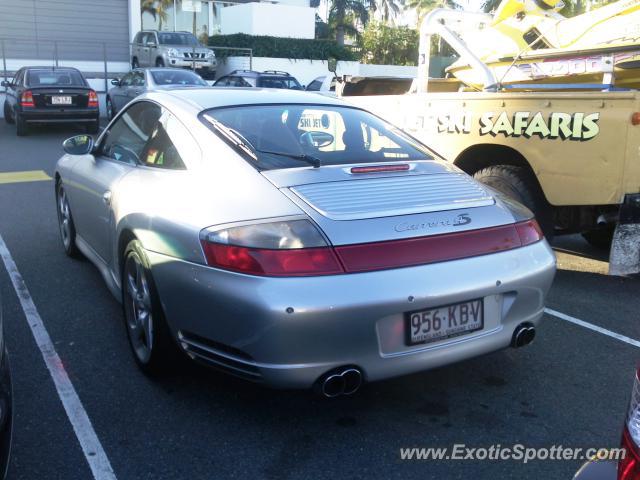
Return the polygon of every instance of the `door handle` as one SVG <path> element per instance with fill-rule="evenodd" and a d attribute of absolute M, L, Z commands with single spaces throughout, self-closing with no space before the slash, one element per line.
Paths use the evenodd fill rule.
<path fill-rule="evenodd" d="M 102 195 L 102 199 L 105 204 L 106 205 L 110 205 L 111 201 L 112 195 L 111 191 L 107 191 Z"/>

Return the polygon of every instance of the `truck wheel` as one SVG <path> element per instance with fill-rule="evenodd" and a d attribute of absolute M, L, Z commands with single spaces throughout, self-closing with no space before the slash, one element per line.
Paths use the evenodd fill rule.
<path fill-rule="evenodd" d="M 489 186 L 511 198 L 523 204 L 533 212 L 547 240 L 553 239 L 553 221 L 549 206 L 538 186 L 534 177 L 526 170 L 522 167 L 507 165 L 494 165 L 477 171 L 474 175 L 475 179 Z"/>
<path fill-rule="evenodd" d="M 158 58 L 156 61 L 156 67 L 160 67 L 160 68 L 165 66 L 165 62 L 164 61 L 162 58 Z"/>
<path fill-rule="evenodd" d="M 615 227 L 610 226 L 603 228 L 589 231 L 582 233 L 583 238 L 591 245 L 596 248 L 606 250 L 610 249 L 613 238 Z"/>
<path fill-rule="evenodd" d="M 132 69 L 135 69 L 139 68 L 139 62 L 137 58 L 135 57 L 133 57 L 131 64 Z"/>
<path fill-rule="evenodd" d="M 4 104 L 4 117 L 7 124 L 11 124 L 15 123 L 13 118 L 11 115 L 11 113 L 9 105 L 7 101 L 5 101 Z"/>

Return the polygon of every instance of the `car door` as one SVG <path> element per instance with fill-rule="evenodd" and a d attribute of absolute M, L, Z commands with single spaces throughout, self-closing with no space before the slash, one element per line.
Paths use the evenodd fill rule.
<path fill-rule="evenodd" d="M 127 90 L 127 102 L 132 100 L 144 92 L 145 88 L 145 76 L 143 70 L 137 70 L 133 72 L 131 84 Z"/>
<path fill-rule="evenodd" d="M 115 227 L 113 213 L 113 191 L 122 178 L 140 166 L 141 156 L 153 131 L 162 113 L 161 107 L 154 103 L 146 101 L 138 101 L 127 107 L 123 113 L 102 136 L 96 148 L 96 152 L 90 160 L 80 161 L 74 165 L 72 174 L 74 181 L 66 187 L 71 199 L 71 206 L 75 220 L 78 235 L 87 242 L 94 252 L 108 264 L 111 260 L 110 255 Z"/>
<path fill-rule="evenodd" d="M 24 78 L 24 74 L 25 70 L 22 69 L 17 72 L 10 85 L 6 90 L 6 98 L 9 108 L 14 116 L 15 116 L 16 105 L 18 101 L 20 94 L 20 88 L 23 84 Z"/>
<path fill-rule="evenodd" d="M 155 32 L 148 32 L 148 33 L 145 39 L 145 50 L 144 54 L 145 58 L 145 65 L 149 67 L 155 66 L 155 60 L 158 55 L 159 44 L 157 36 Z"/>
<path fill-rule="evenodd" d="M 119 87 L 113 90 L 111 97 L 113 103 L 116 109 L 116 111 L 120 111 L 130 100 L 128 95 L 128 91 L 132 84 L 134 75 L 133 72 L 129 72 L 122 77 Z"/>

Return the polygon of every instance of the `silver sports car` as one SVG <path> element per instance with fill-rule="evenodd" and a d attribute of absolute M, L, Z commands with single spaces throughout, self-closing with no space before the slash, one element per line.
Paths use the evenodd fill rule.
<path fill-rule="evenodd" d="M 136 361 L 146 373 L 159 373 L 170 361 L 172 352 L 183 350 L 190 357 L 251 380 L 279 387 L 316 387 L 327 396 L 354 393 L 362 383 L 425 370 L 511 346 L 525 345 L 533 339 L 555 271 L 555 258 L 530 211 L 478 183 L 399 130 L 371 114 L 335 99 L 310 93 L 281 90 L 195 88 L 145 93 L 119 113 L 95 142 L 83 135 L 65 141 L 65 155 L 58 161 L 55 178 L 58 217 L 64 248 L 70 256 L 82 253 L 98 267 L 112 293 L 123 302 L 127 332 Z"/>

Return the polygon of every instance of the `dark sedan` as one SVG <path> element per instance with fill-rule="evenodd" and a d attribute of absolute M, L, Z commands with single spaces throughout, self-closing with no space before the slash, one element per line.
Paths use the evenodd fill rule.
<path fill-rule="evenodd" d="M 107 95 L 106 101 L 107 109 L 107 115 L 110 120 L 129 102 L 146 91 L 176 87 L 184 87 L 195 86 L 200 87 L 209 85 L 199 75 L 191 71 L 172 68 L 159 68 L 136 69 L 126 74 L 120 79 L 115 79 L 111 82 L 114 88 L 110 89 Z"/>
<path fill-rule="evenodd" d="M 85 124 L 89 133 L 99 133 L 99 106 L 97 93 L 91 88 L 79 70 L 73 68 L 61 67 L 24 67 L 18 71 L 12 81 L 4 81 L 0 84 L 6 88 L 6 97 L 4 105 L 4 116 L 6 121 L 11 124 L 16 123 L 18 136 L 23 136 L 27 134 L 29 125 L 35 123 L 80 123 Z"/>

